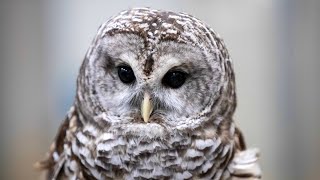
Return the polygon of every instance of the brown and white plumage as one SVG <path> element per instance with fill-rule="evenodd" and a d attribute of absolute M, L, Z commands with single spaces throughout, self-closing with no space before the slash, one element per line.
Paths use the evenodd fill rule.
<path fill-rule="evenodd" d="M 75 102 L 60 128 L 57 136 L 50 150 L 47 160 L 41 162 L 37 165 L 47 170 L 47 179 L 54 179 L 205 179 L 260 178 L 260 170 L 257 163 L 258 152 L 254 149 L 246 150 L 244 140 L 239 129 L 235 125 L 232 118 L 236 105 L 235 83 L 232 62 L 221 38 L 210 28 L 198 19 L 186 14 L 155 10 L 144 8 L 137 8 L 122 12 L 105 23 L 100 28 L 97 35 L 88 51 L 80 70 L 77 82 L 77 93 Z"/>

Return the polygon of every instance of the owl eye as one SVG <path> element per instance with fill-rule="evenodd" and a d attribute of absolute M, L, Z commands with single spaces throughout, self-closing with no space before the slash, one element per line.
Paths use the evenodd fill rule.
<path fill-rule="evenodd" d="M 184 84 L 187 77 L 187 73 L 180 71 L 171 71 L 167 72 L 162 80 L 162 83 L 167 86 L 174 89 L 181 87 Z"/>
<path fill-rule="evenodd" d="M 124 66 L 119 66 L 118 69 L 118 75 L 121 81 L 126 84 L 132 83 L 135 79 L 135 76 L 133 70 L 132 71 L 131 67 L 123 65 Z"/>

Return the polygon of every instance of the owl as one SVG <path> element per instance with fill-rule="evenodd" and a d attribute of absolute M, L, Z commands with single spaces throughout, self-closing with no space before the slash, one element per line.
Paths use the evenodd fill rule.
<path fill-rule="evenodd" d="M 135 8 L 121 12 L 100 26 L 97 34 L 88 50 L 81 66 L 77 80 L 77 89 L 74 103 L 59 129 L 56 137 L 45 160 L 37 163 L 37 167 L 46 170 L 46 179 L 238 179 L 258 179 L 262 176 L 257 160 L 259 153 L 257 149 L 246 149 L 243 136 L 233 121 L 233 116 L 236 106 L 235 78 L 231 59 L 222 39 L 213 30 L 200 20 L 188 14 L 157 10 L 146 8 Z"/>

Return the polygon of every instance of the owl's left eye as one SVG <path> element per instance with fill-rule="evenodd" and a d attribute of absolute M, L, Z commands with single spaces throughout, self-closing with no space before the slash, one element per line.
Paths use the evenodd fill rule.
<path fill-rule="evenodd" d="M 124 66 L 119 66 L 118 69 L 118 75 L 121 81 L 126 84 L 132 83 L 135 79 L 135 76 L 133 71 L 131 67 L 123 65 Z"/>
<path fill-rule="evenodd" d="M 187 77 L 187 73 L 180 71 L 170 71 L 166 73 L 162 80 L 162 83 L 167 86 L 171 88 L 176 89 L 182 86 L 185 82 Z"/>

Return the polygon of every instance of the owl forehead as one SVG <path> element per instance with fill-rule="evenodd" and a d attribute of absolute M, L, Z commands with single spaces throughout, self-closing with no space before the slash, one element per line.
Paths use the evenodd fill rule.
<path fill-rule="evenodd" d="M 161 41 L 173 41 L 181 43 L 190 44 L 194 46 L 204 46 L 199 48 L 208 47 L 208 43 L 210 44 L 214 43 L 214 38 L 210 38 L 211 30 L 206 27 L 206 25 L 199 20 L 189 15 L 182 13 L 177 13 L 166 11 L 155 10 L 147 8 L 136 8 L 130 10 L 124 11 L 107 22 L 103 24 L 99 32 L 102 38 L 106 35 L 111 35 L 126 33 L 132 33 L 138 35 L 144 39 L 144 45 L 147 51 L 147 55 L 152 54 L 154 50 L 156 45 Z"/>
<path fill-rule="evenodd" d="M 100 48 L 102 48 L 100 52 L 104 52 L 114 61 L 116 66 L 122 64 L 127 64 L 135 70 L 139 71 L 144 73 L 142 75 L 150 76 L 151 74 L 156 75 L 164 75 L 160 73 L 165 72 L 174 67 L 179 67 L 181 71 L 183 69 L 188 71 L 196 67 L 203 68 L 204 64 L 208 65 L 208 58 L 204 55 L 202 50 L 197 47 L 193 47 L 183 43 L 178 43 L 171 41 L 160 42 L 154 49 L 154 52 L 148 56 L 144 47 L 142 38 L 134 34 L 117 34 L 112 36 L 107 36 L 101 44 Z M 201 61 L 207 61 L 204 63 L 193 63 L 196 62 L 200 62 Z"/>

